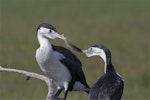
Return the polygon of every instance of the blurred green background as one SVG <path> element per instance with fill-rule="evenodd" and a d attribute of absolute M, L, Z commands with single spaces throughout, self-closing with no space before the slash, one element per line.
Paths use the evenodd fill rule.
<path fill-rule="evenodd" d="M 5 67 L 21 69 L 38 73 L 43 74 L 37 64 L 35 58 L 35 52 L 39 45 L 38 44 L 36 34 L 36 29 L 39 24 L 45 22 L 50 23 L 56 27 L 59 33 L 64 34 L 70 41 L 78 46 L 83 49 L 86 49 L 95 44 L 102 44 L 107 46 L 111 50 L 112 54 L 112 60 L 114 65 L 116 69 L 122 76 L 124 78 L 125 84 L 124 92 L 122 100 L 150 100 L 150 59 L 150 55 L 149 51 L 150 47 L 149 34 L 150 29 L 149 25 L 150 21 L 149 10 L 150 2 L 147 0 L 0 0 L 0 65 Z M 0 100 L 40 100 L 44 99 L 47 93 L 47 87 L 44 82 L 36 79 L 31 78 L 31 80 L 27 81 L 25 76 L 16 73 L 0 72 Z M 76 52 L 71 51 L 76 54 L 82 62 L 83 66 L 82 66 L 86 76 L 88 83 L 91 87 L 102 74 L 103 76 L 104 63 L 100 57 L 95 57 L 87 58 L 84 54 L 80 54 Z M 87 100 L 87 94 L 83 92 L 69 92 L 68 100 Z M 52 44 L 64 46 L 69 49 L 62 40 L 57 39 L 55 40 L 50 40 Z"/>

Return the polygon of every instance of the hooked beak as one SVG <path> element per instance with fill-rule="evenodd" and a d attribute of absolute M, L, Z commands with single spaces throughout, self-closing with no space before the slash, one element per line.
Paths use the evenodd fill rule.
<path fill-rule="evenodd" d="M 92 56 L 92 52 L 88 49 L 89 50 L 82 50 L 83 54 L 84 52 L 87 57 L 91 57 Z"/>

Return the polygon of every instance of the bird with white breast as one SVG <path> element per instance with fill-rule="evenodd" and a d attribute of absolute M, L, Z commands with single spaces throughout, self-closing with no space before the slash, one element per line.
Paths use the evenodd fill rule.
<path fill-rule="evenodd" d="M 66 99 L 67 97 L 68 91 L 84 91 L 88 93 L 90 89 L 90 88 L 87 83 L 86 80 L 84 73 L 81 66 L 82 66 L 81 62 L 80 61 L 72 52 L 65 48 L 60 46 L 56 46 L 50 43 L 49 39 L 61 38 L 61 39 L 65 40 L 66 38 L 62 35 L 58 34 L 55 27 L 50 24 L 46 23 L 41 23 L 37 29 L 37 38 L 40 45 L 36 52 L 36 59 L 38 64 L 40 68 L 57 86 L 57 91 L 54 97 L 57 98 L 63 89 L 65 90 L 64 97 L 62 98 Z"/>

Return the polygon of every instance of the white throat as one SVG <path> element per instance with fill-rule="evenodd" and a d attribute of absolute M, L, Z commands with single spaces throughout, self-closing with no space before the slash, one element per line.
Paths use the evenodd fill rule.
<path fill-rule="evenodd" d="M 40 45 L 40 46 L 46 43 L 49 43 L 50 44 L 49 40 L 47 40 L 49 39 L 43 36 L 38 32 L 37 35 L 38 41 Z"/>
<path fill-rule="evenodd" d="M 41 52 L 43 52 L 43 56 L 46 55 L 50 54 L 52 51 L 52 46 L 48 39 L 49 38 L 47 38 L 43 36 L 39 33 L 37 33 L 37 35 L 40 46 L 38 50 Z"/>
<path fill-rule="evenodd" d="M 106 73 L 106 65 L 107 67 L 106 60 L 106 55 L 104 51 L 102 49 L 100 53 L 99 54 L 99 55 L 103 60 L 105 65 L 104 66 L 104 73 Z"/>
<path fill-rule="evenodd" d="M 92 52 L 93 50 L 92 56 L 99 55 L 103 60 L 105 64 L 104 69 L 104 73 L 106 73 L 106 64 L 107 66 L 106 61 L 106 55 L 103 49 L 98 48 L 94 47 L 92 47 Z"/>

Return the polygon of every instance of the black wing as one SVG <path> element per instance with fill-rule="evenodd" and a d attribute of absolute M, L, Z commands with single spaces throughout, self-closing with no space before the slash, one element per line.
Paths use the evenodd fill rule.
<path fill-rule="evenodd" d="M 73 85 L 75 81 L 80 81 L 80 82 L 88 87 L 88 85 L 87 85 L 85 76 L 81 66 L 82 66 L 81 62 L 80 61 L 72 52 L 65 48 L 64 47 L 56 46 L 53 45 L 53 49 L 61 53 L 65 56 L 65 59 L 62 59 L 61 62 L 68 68 L 71 73 L 72 77 L 73 75 L 74 80 Z"/>
<path fill-rule="evenodd" d="M 124 86 L 122 78 L 117 75 L 118 74 L 114 74 L 110 73 L 112 74 L 106 74 L 104 75 L 99 79 L 98 80 L 94 85 L 91 90 L 89 94 L 89 100 L 120 100 L 123 92 L 123 86 Z"/>
<path fill-rule="evenodd" d="M 118 79 L 118 84 L 116 89 L 115 90 L 114 94 L 112 94 L 113 96 L 112 95 L 112 100 L 120 100 L 122 97 L 124 87 L 124 83 L 122 79 L 120 79 L 119 81 Z"/>

